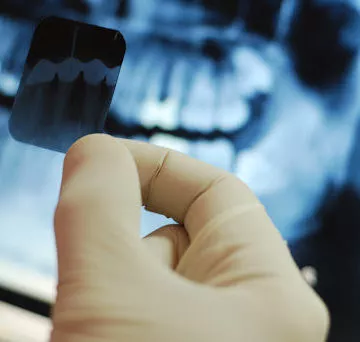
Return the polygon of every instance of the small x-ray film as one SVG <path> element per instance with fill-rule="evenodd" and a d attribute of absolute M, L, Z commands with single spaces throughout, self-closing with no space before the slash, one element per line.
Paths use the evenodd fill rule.
<path fill-rule="evenodd" d="M 36 28 L 32 41 L 9 123 L 9 129 L 13 138 L 24 143 L 33 145 L 60 152 L 66 152 L 73 142 L 87 134 L 102 132 L 107 114 L 114 92 L 126 48 L 124 39 L 120 32 L 69 20 L 52 17 L 44 20 Z"/>

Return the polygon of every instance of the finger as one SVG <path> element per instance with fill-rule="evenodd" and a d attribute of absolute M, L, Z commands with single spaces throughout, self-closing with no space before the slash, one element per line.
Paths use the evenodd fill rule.
<path fill-rule="evenodd" d="M 177 225 L 170 225 L 161 228 L 155 231 L 143 239 L 144 244 L 149 251 L 159 259 L 161 263 L 168 267 L 172 269 L 176 268 L 181 258 L 187 249 L 189 245 L 189 239 L 186 231 L 183 226 Z"/>
<path fill-rule="evenodd" d="M 170 273 L 146 249 L 140 237 L 141 195 L 138 173 L 132 156 L 126 147 L 117 139 L 102 135 L 92 135 L 81 139 L 72 146 L 65 158 L 62 184 L 59 201 L 55 216 L 55 229 L 58 257 L 59 282 L 57 299 L 53 312 L 53 324 L 52 341 L 76 340 L 86 336 L 97 336 L 99 340 L 109 340 L 108 336 L 130 336 L 133 330 L 137 332 L 137 327 L 147 321 L 152 314 L 153 303 L 159 303 L 165 296 L 168 304 L 176 292 L 177 277 L 170 278 Z M 166 284 L 172 290 L 161 289 L 159 284 Z"/>
<path fill-rule="evenodd" d="M 82 281 L 87 277 L 102 278 L 117 275 L 114 271 L 114 264 L 131 263 L 137 254 L 133 251 L 141 245 L 139 236 L 141 199 L 137 170 L 133 159 L 127 148 L 116 139 L 103 135 L 93 135 L 81 139 L 72 146 L 65 158 L 61 191 L 55 217 L 55 229 L 58 257 L 59 282 L 67 282 L 71 280 Z"/>
<path fill-rule="evenodd" d="M 171 217 L 180 224 L 187 223 L 187 228 L 190 238 L 195 237 L 201 227 L 216 215 L 236 206 L 242 205 L 246 207 L 256 207 L 260 205 L 257 199 L 247 186 L 232 175 L 228 173 L 175 151 L 144 143 L 122 139 L 122 141 L 132 154 L 137 165 L 140 179 L 142 194 L 142 201 L 147 210 Z M 203 196 L 208 197 L 207 202 L 206 211 L 192 210 Z"/>
<path fill-rule="evenodd" d="M 177 268 L 180 273 L 193 280 L 220 285 L 227 285 L 257 279 L 286 277 L 303 282 L 299 272 L 290 255 L 288 249 L 257 198 L 244 183 L 230 174 L 177 152 L 144 143 L 126 140 L 122 140 L 132 154 L 137 165 L 140 179 L 143 203 L 147 209 L 171 217 L 186 228 L 191 244 Z"/>

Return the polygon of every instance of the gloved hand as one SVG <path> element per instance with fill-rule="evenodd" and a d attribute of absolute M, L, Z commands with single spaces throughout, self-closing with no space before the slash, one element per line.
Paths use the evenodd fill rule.
<path fill-rule="evenodd" d="M 257 199 L 243 183 L 232 175 L 179 153 L 144 143 L 122 140 L 103 135 L 84 137 L 72 146 L 65 159 L 61 192 L 55 218 L 59 278 L 58 293 L 53 313 L 52 342 L 114 341 L 139 342 L 147 341 L 162 342 L 236 341 L 251 342 L 317 342 L 325 340 L 328 327 L 328 315 L 323 303 L 303 279 L 283 240 Z M 174 218 L 179 225 L 162 228 L 144 239 L 139 238 L 141 204 L 149 210 Z"/>

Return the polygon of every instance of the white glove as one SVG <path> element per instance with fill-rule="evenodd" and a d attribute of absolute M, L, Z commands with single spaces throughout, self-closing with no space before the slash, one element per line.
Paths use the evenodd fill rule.
<path fill-rule="evenodd" d="M 112 341 L 141 342 L 216 342 L 224 341 L 261 342 L 316 342 L 325 341 L 328 328 L 328 315 L 324 304 L 303 279 L 282 238 L 253 193 L 239 180 L 232 175 L 179 153 L 144 143 L 122 140 L 103 135 L 92 135 L 84 138 L 75 143 L 66 156 L 60 197 L 55 216 L 55 227 L 58 255 L 59 280 L 57 301 L 54 308 L 52 342 Z M 149 210 L 172 217 L 179 225 L 162 228 L 144 239 L 140 238 L 140 216 L 142 203 Z"/>

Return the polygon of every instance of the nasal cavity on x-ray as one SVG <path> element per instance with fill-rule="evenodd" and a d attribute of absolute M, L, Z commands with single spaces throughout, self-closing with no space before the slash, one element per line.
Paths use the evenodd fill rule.
<path fill-rule="evenodd" d="M 9 122 L 9 130 L 14 139 L 21 142 L 60 152 L 66 152 L 73 142 L 88 134 L 102 132 L 125 53 L 125 42 L 121 32 L 60 18 L 51 17 L 44 20 L 37 26 L 34 34 Z"/>

